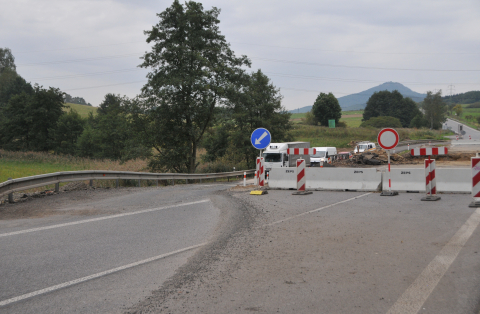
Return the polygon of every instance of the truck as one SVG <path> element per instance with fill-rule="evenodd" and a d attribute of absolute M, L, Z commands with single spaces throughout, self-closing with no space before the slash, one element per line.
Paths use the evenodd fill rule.
<path fill-rule="evenodd" d="M 270 143 L 268 147 L 264 150 L 262 156 L 264 157 L 265 165 L 265 172 L 269 172 L 272 168 L 289 167 L 296 167 L 296 159 L 305 159 L 305 164 L 308 168 L 310 165 L 310 155 L 287 155 L 287 148 L 310 148 L 310 142 L 286 142 L 284 143 Z"/>
<path fill-rule="evenodd" d="M 316 155 L 310 155 L 311 166 L 313 167 L 317 167 L 324 163 L 328 163 L 331 164 L 337 157 L 337 151 L 336 147 L 315 147 L 316 151 Z"/>
<path fill-rule="evenodd" d="M 353 151 L 353 153 L 360 153 L 365 151 L 376 150 L 376 146 L 375 143 L 365 141 L 363 142 L 358 143 Z"/>

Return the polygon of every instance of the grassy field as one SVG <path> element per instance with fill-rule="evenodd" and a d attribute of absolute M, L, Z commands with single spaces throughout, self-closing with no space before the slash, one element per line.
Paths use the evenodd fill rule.
<path fill-rule="evenodd" d="M 62 156 L 38 152 L 13 152 L 0 150 L 0 182 L 4 182 L 10 178 L 17 178 L 55 172 L 64 171 L 93 170 L 139 171 L 147 171 L 147 162 L 143 160 L 134 160 L 123 163 L 107 160 L 97 160 L 68 156 Z"/>
<path fill-rule="evenodd" d="M 346 123 L 348 127 L 355 127 L 353 128 L 359 127 L 362 121 L 363 110 L 359 110 L 355 111 L 342 111 L 342 117 L 339 122 L 344 122 Z M 305 113 L 293 113 L 290 120 L 295 124 L 302 123 L 302 119 L 306 118 L 305 117 Z"/>
<path fill-rule="evenodd" d="M 379 129 L 367 128 L 332 128 L 297 124 L 292 131 L 293 136 L 295 141 L 306 141 L 310 142 L 311 147 L 333 146 L 339 148 L 351 148 L 350 141 L 371 141 L 376 142 Z M 413 140 L 420 139 L 443 139 L 443 136 L 447 134 L 445 131 L 439 131 L 423 129 L 419 130 L 413 129 L 405 129 L 397 129 L 401 141 L 409 139 Z"/>
<path fill-rule="evenodd" d="M 87 115 L 91 112 L 94 114 L 92 115 L 96 115 L 97 111 L 97 107 L 94 107 L 83 105 L 68 103 L 65 104 L 66 108 L 64 108 L 65 111 L 69 111 L 70 107 L 71 108 L 78 112 L 82 118 L 85 118 L 89 116 Z"/>

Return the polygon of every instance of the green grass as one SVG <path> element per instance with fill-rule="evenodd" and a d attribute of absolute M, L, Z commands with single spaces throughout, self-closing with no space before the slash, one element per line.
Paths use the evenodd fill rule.
<path fill-rule="evenodd" d="M 339 148 L 344 148 L 351 147 L 351 141 L 371 141 L 376 142 L 380 129 L 368 128 L 356 128 L 352 127 L 342 128 L 333 128 L 296 124 L 291 132 L 292 136 L 295 141 L 305 141 L 310 142 L 311 147 L 333 146 Z M 413 140 L 422 139 L 443 139 L 444 135 L 454 134 L 450 132 L 439 130 L 438 131 L 425 129 L 405 129 L 397 129 L 401 141 L 409 139 Z"/>
<path fill-rule="evenodd" d="M 0 182 L 4 182 L 10 178 L 17 178 L 55 172 L 66 171 L 93 170 L 139 171 L 146 171 L 147 167 L 146 161 L 142 160 L 133 160 L 120 164 L 120 162 L 107 160 L 98 160 L 69 156 L 62 156 L 39 152 L 13 152 L 0 150 Z"/>
<path fill-rule="evenodd" d="M 76 104 L 71 103 L 67 103 L 65 104 L 66 108 L 64 108 L 65 111 L 69 111 L 69 108 L 71 108 L 75 110 L 83 118 L 89 117 L 88 116 L 91 111 L 94 115 L 96 115 L 97 111 L 98 108 L 89 106 Z"/>

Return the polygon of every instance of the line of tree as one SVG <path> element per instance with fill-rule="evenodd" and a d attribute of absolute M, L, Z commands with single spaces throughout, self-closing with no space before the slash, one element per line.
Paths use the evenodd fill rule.
<path fill-rule="evenodd" d="M 419 104 L 415 103 L 411 98 L 407 97 L 404 98 L 402 94 L 396 90 L 391 92 L 387 91 L 376 92 L 368 99 L 363 115 L 362 126 L 391 127 L 397 126 L 399 121 L 402 127 L 439 129 L 446 120 L 446 115 L 448 107 L 441 97 L 441 90 L 435 93 L 428 91 L 425 99 Z M 395 119 L 379 119 L 369 122 L 370 119 L 379 117 L 390 117 Z"/>
<path fill-rule="evenodd" d="M 64 96 L 64 102 L 66 103 L 70 103 L 83 105 L 92 106 L 91 104 L 86 102 L 84 98 L 80 97 L 73 97 L 67 93 L 65 93 Z"/>
<path fill-rule="evenodd" d="M 16 73 L 13 55 L 9 49 L 0 49 L 0 148 L 14 150 L 54 151 L 54 153 L 120 160 L 126 160 L 139 157 L 150 158 L 150 168 L 154 171 L 195 172 L 199 164 L 197 153 L 202 146 L 206 151 L 204 161 L 224 160 L 229 155 L 247 168 L 254 167 L 257 150 L 252 147 L 249 138 L 253 130 L 259 127 L 267 127 L 276 141 L 288 140 L 290 114 L 281 106 L 281 93 L 261 71 L 249 73 L 245 70 L 252 62 L 245 56 L 236 56 L 219 30 L 219 9 L 205 10 L 200 2 L 188 1 L 183 5 L 175 0 L 171 6 L 158 15 L 160 21 L 145 33 L 152 49 L 143 56 L 143 62 L 140 66 L 149 69 L 148 82 L 137 97 L 130 99 L 107 93 L 95 116 L 91 114 L 85 120 L 73 110 L 64 112 L 64 101 L 74 98 L 55 88 L 46 89 L 37 85 L 33 86 Z"/>

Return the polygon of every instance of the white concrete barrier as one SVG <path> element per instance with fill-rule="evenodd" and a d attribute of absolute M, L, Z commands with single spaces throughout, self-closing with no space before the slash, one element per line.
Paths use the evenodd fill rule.
<path fill-rule="evenodd" d="M 441 192 L 472 193 L 472 175 L 471 168 L 436 168 L 437 192 Z"/>
<path fill-rule="evenodd" d="M 306 190 L 347 190 L 370 191 L 377 191 L 381 185 L 381 172 L 373 168 L 316 168 L 306 168 Z M 273 168 L 270 172 L 269 188 L 292 189 L 296 189 L 296 168 Z"/>
<path fill-rule="evenodd" d="M 467 193 L 471 193 L 471 169 L 467 168 L 437 168 L 435 171 L 436 182 L 437 186 L 437 192 Z M 411 191 L 426 192 L 424 168 L 391 168 L 391 182 L 392 190 L 402 192 Z M 388 190 L 388 173 L 384 173 L 383 182 L 383 189 Z"/>

